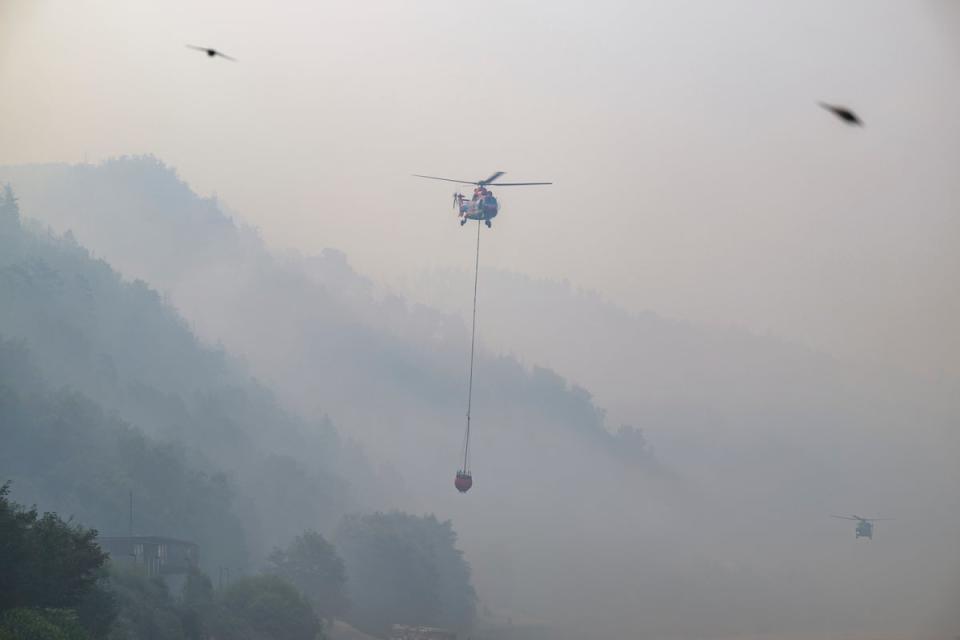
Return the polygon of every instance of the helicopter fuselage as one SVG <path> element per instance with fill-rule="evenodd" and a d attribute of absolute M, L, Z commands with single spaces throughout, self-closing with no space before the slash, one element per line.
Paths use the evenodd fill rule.
<path fill-rule="evenodd" d="M 461 227 L 469 220 L 483 221 L 487 227 L 491 227 L 491 220 L 499 213 L 499 203 L 487 187 L 527 186 L 548 185 L 552 182 L 496 182 L 504 175 L 504 171 L 498 171 L 485 180 L 475 181 L 462 180 L 443 177 L 418 174 L 412 174 L 416 177 L 475 186 L 472 197 L 468 197 L 461 193 L 457 192 L 453 194 L 453 204 L 458 213 Z"/>
<path fill-rule="evenodd" d="M 499 204 L 494 196 L 492 194 L 473 199 L 461 198 L 458 209 L 460 218 L 466 220 L 473 220 L 484 221 L 491 220 L 496 217 L 499 211 Z"/>
<path fill-rule="evenodd" d="M 864 538 L 872 541 L 874 530 L 874 522 L 880 520 L 890 520 L 893 518 L 865 518 L 855 515 L 848 516 L 842 515 L 832 515 L 830 517 L 854 521 L 856 522 L 855 535 L 857 539 Z"/>
<path fill-rule="evenodd" d="M 469 181 L 429 175 L 412 174 L 416 177 L 475 186 L 472 196 L 468 197 L 456 191 L 453 195 L 453 205 L 458 214 L 461 227 L 469 220 L 483 221 L 487 227 L 491 227 L 491 221 L 499 213 L 499 203 L 487 187 L 527 186 L 548 185 L 552 182 L 495 182 L 505 174 L 501 170 L 484 180 L 476 181 Z"/>

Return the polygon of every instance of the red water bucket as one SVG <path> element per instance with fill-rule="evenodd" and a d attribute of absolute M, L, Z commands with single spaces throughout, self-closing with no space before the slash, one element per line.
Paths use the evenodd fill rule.
<path fill-rule="evenodd" d="M 472 486 L 472 476 L 469 472 L 461 471 L 457 472 L 454 485 L 457 490 L 462 493 L 466 493 Z"/>

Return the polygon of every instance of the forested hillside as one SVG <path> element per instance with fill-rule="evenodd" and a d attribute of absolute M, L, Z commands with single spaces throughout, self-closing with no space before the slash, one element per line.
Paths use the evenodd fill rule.
<path fill-rule="evenodd" d="M 192 466 L 183 447 L 158 442 L 106 412 L 92 400 L 76 391 L 49 389 L 22 343 L 0 341 L 0 437 L 5 445 L 0 450 L 0 466 L 4 481 L 12 481 L 17 498 L 92 524 L 107 535 L 126 535 L 128 528 L 128 492 L 132 491 L 137 499 L 136 533 L 171 536 L 196 541 L 205 551 L 205 565 L 246 567 L 250 563 L 244 526 L 238 513 L 235 489 L 224 474 L 215 469 Z"/>
<path fill-rule="evenodd" d="M 8 436 L 2 452 L 7 479 L 15 480 L 18 496 L 76 516 L 106 532 L 126 533 L 128 491 L 133 491 L 137 505 L 136 529 L 141 533 L 175 535 L 204 543 L 212 563 L 220 553 L 234 566 L 244 566 L 306 528 L 331 529 L 343 513 L 361 506 L 357 488 L 339 472 L 346 468 L 368 488 L 374 483 L 360 471 L 366 467 L 359 449 L 343 442 L 328 419 L 306 422 L 281 408 L 271 393 L 222 350 L 204 347 L 174 310 L 143 281 L 126 281 L 103 261 L 95 259 L 71 237 L 23 227 L 14 194 L 9 188 L 0 201 L 0 328 L 5 389 L 2 427 Z"/>

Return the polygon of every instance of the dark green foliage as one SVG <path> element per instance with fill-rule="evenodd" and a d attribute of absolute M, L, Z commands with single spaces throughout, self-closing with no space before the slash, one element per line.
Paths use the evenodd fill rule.
<path fill-rule="evenodd" d="M 115 614 L 113 598 L 102 587 L 100 570 L 107 558 L 95 541 L 97 532 L 63 520 L 54 513 L 39 514 L 35 508 L 26 508 L 8 499 L 10 488 L 8 483 L 0 486 L 0 639 L 5 632 L 10 638 L 86 638 L 87 634 L 81 622 L 88 622 L 88 630 L 98 634 L 106 630 Z"/>
<path fill-rule="evenodd" d="M 21 607 L 64 608 L 77 606 L 85 595 L 95 588 L 98 577 L 97 572 L 106 560 L 106 556 L 95 542 L 97 532 L 63 520 L 55 514 L 47 513 L 40 516 L 35 508 L 27 509 L 9 500 L 9 483 L 0 487 L 0 581 L 0 611 Z"/>
<path fill-rule="evenodd" d="M 0 640 L 89 640 L 93 637 L 82 627 L 74 611 L 61 609 L 37 609 L 17 608 L 0 613 Z"/>
<path fill-rule="evenodd" d="M 293 585 L 276 576 L 262 576 L 239 579 L 219 593 L 215 592 L 209 577 L 198 571 L 188 574 L 179 600 L 175 598 L 161 578 L 148 578 L 139 571 L 115 569 L 111 572 L 111 585 L 120 607 L 120 614 L 109 635 L 110 640 L 206 640 L 213 638 L 236 640 L 322 640 L 322 626 L 306 599 Z"/>
<path fill-rule="evenodd" d="M 215 596 L 211 580 L 204 574 L 196 569 L 188 574 L 183 587 L 181 606 L 181 623 L 184 634 L 189 640 L 205 640 L 208 635 L 206 629 L 208 625 L 205 621 L 215 609 Z"/>
<path fill-rule="evenodd" d="M 32 524 L 26 557 L 31 558 L 24 571 L 18 575 L 17 594 L 22 604 L 51 608 L 71 607 L 79 604 L 83 596 L 96 586 L 96 570 L 104 563 L 106 556 L 95 542 L 96 532 L 62 520 L 56 514 L 46 513 Z"/>
<path fill-rule="evenodd" d="M 322 618 L 329 619 L 342 614 L 347 610 L 348 602 L 346 594 L 346 576 L 344 564 L 333 545 L 316 531 L 306 531 L 295 539 L 286 549 L 275 549 L 269 558 L 267 572 L 281 576 L 296 586 L 310 601 L 316 613 Z"/>
<path fill-rule="evenodd" d="M 203 611 L 208 609 L 214 605 L 215 595 L 212 582 L 208 576 L 198 570 L 194 570 L 188 574 L 183 587 L 182 598 L 183 605 L 188 608 L 199 611 Z"/>
<path fill-rule="evenodd" d="M 76 608 L 77 619 L 82 627 L 88 631 L 93 638 L 107 638 L 119 611 L 118 604 L 110 583 L 108 567 L 109 563 L 97 571 L 97 586 L 85 594 Z"/>
<path fill-rule="evenodd" d="M 345 517 L 337 531 L 336 542 L 347 568 L 348 592 L 352 605 L 349 618 L 355 626 L 372 634 L 384 634 L 392 624 L 428 625 L 468 630 L 475 616 L 476 596 L 470 581 L 470 567 L 456 547 L 456 535 L 449 521 L 440 522 L 433 515 L 420 517 L 398 512 Z"/>
<path fill-rule="evenodd" d="M 189 574 L 184 584 L 180 599 L 175 598 L 161 578 L 149 578 L 136 570 L 114 568 L 111 575 L 111 584 L 120 605 L 120 614 L 110 634 L 110 640 L 206 640 L 212 637 L 236 640 L 268 640 L 267 636 L 256 633 L 243 615 L 224 605 L 218 600 L 208 577 L 199 571 Z"/>
<path fill-rule="evenodd" d="M 181 612 L 163 581 L 158 578 L 148 578 L 135 571 L 126 571 L 114 570 L 111 574 L 111 586 L 119 603 L 120 614 L 110 633 L 110 640 L 186 640 L 181 621 Z"/>
<path fill-rule="evenodd" d="M 222 606 L 235 617 L 245 622 L 258 634 L 271 640 L 315 640 L 322 630 L 322 625 L 305 597 L 292 585 L 279 576 L 264 575 L 240 579 L 228 587 L 222 597 Z"/>

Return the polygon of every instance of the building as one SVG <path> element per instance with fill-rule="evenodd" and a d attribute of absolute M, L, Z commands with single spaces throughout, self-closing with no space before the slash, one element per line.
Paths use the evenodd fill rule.
<path fill-rule="evenodd" d="M 167 576 L 187 574 L 197 566 L 199 557 L 199 548 L 197 544 L 177 539 L 157 536 L 128 536 L 124 537 L 101 537 L 96 540 L 101 548 L 110 555 L 112 561 L 118 564 L 128 563 L 143 568 L 148 576 Z"/>

